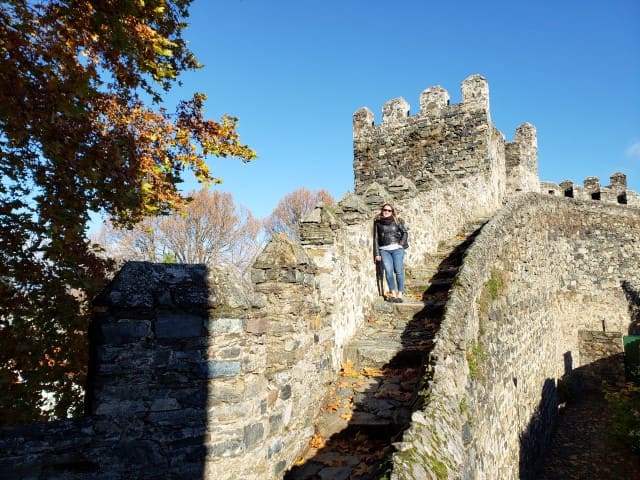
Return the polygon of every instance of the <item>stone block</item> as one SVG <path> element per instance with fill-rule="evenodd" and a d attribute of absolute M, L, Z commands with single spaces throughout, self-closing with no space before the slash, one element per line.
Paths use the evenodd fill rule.
<path fill-rule="evenodd" d="M 243 441 L 245 449 L 248 450 L 252 448 L 262 441 L 264 434 L 264 427 L 262 423 L 256 423 L 244 427 L 244 434 Z"/>
<path fill-rule="evenodd" d="M 121 345 L 140 341 L 150 336 L 151 332 L 151 322 L 142 320 L 121 320 L 111 323 L 104 323 L 99 326 L 100 335 L 101 335 L 103 344 Z"/>
<path fill-rule="evenodd" d="M 209 378 L 226 377 L 231 377 L 239 374 L 241 370 L 241 366 L 240 362 L 236 361 L 210 361 L 204 364 L 201 364 L 201 368 L 206 366 L 206 372 L 200 372 L 206 374 Z"/>
<path fill-rule="evenodd" d="M 210 333 L 215 334 L 242 333 L 243 329 L 243 320 L 238 318 L 216 318 L 214 319 L 209 319 L 207 326 Z"/>
<path fill-rule="evenodd" d="M 156 323 L 156 335 L 158 339 L 175 339 L 193 337 L 199 337 L 203 335 L 203 328 L 204 320 L 202 316 L 185 313 L 162 313 L 158 315 Z"/>
<path fill-rule="evenodd" d="M 247 333 L 254 334 L 263 334 L 267 332 L 268 328 L 268 322 L 266 318 L 258 318 L 256 319 L 252 319 L 246 320 L 244 329 Z"/>
<path fill-rule="evenodd" d="M 226 440 L 222 442 L 213 443 L 207 446 L 207 458 L 214 458 L 236 456 L 242 451 L 243 445 L 243 440 L 239 439 L 232 439 Z"/>
<path fill-rule="evenodd" d="M 153 411 L 162 411 L 175 410 L 181 407 L 175 398 L 163 398 L 161 399 L 157 399 L 153 401 L 150 410 Z"/>

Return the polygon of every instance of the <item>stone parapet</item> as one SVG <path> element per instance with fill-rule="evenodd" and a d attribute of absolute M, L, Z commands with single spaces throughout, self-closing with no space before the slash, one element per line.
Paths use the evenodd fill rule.
<path fill-rule="evenodd" d="M 537 132 L 534 126 L 528 123 L 525 123 L 517 127 L 515 134 L 515 141 L 505 143 L 507 186 L 507 192 L 539 192 L 538 165 Z"/>
<path fill-rule="evenodd" d="M 637 265 L 640 260 L 640 244 L 633 240 L 640 237 L 640 210 L 589 201 L 579 201 L 530 193 L 509 204 L 488 223 L 469 250 L 453 288 L 433 354 L 432 383 L 425 409 L 414 414 L 412 426 L 406 433 L 395 457 L 392 479 L 417 478 L 520 478 L 528 476 L 550 438 L 558 406 L 558 380 L 571 373 L 617 375 L 615 368 L 598 369 L 604 358 L 613 358 L 623 350 L 619 337 L 628 331 L 633 321 L 634 286 L 640 280 Z M 585 332 L 605 332 L 586 339 Z"/>
<path fill-rule="evenodd" d="M 584 179 L 582 186 L 576 185 L 571 180 L 566 180 L 557 185 L 551 182 L 541 182 L 540 186 L 542 193 L 555 194 L 559 194 L 566 197 L 582 200 L 587 200 L 600 201 L 604 203 L 627 205 L 634 207 L 640 207 L 640 197 L 636 192 L 627 189 L 627 182 L 626 175 L 620 172 L 616 172 L 610 176 L 610 186 L 602 186 L 599 178 L 591 176 Z"/>

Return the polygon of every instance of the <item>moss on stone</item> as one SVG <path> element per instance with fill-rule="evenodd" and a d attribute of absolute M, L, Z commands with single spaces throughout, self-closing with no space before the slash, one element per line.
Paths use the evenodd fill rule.
<path fill-rule="evenodd" d="M 480 342 L 474 341 L 472 344 L 470 352 L 467 352 L 466 356 L 469 368 L 469 373 L 471 378 L 476 379 L 483 373 L 483 363 L 485 359 L 486 355 L 483 347 Z"/>
<path fill-rule="evenodd" d="M 484 317 L 488 316 L 489 305 L 498 299 L 506 284 L 506 276 L 505 272 L 494 268 L 491 271 L 489 278 L 483 287 L 480 295 L 477 300 L 481 316 Z"/>
<path fill-rule="evenodd" d="M 448 469 L 445 463 L 439 460 L 434 457 L 429 458 L 431 472 L 435 474 L 436 478 L 444 480 L 448 479 Z"/>

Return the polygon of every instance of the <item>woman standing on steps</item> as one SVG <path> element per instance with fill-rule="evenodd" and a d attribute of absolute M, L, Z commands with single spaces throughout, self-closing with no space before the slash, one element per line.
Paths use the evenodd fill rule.
<path fill-rule="evenodd" d="M 380 213 L 374 218 L 373 239 L 373 250 L 375 262 L 383 262 L 385 273 L 389 290 L 384 300 L 399 303 L 403 301 L 404 283 L 404 249 L 408 246 L 407 242 L 408 234 L 403 221 L 397 216 L 393 207 L 389 204 L 384 204 L 381 209 Z"/>

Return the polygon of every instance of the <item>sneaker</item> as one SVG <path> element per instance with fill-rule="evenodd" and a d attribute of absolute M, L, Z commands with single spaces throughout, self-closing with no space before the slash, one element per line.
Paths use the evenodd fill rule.
<path fill-rule="evenodd" d="M 396 297 L 391 300 L 395 303 L 403 303 L 403 298 Z"/>

